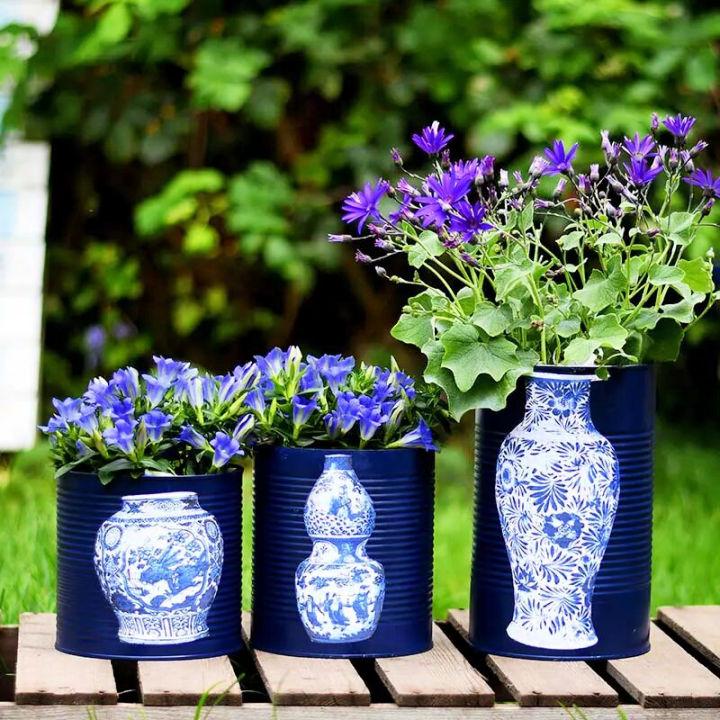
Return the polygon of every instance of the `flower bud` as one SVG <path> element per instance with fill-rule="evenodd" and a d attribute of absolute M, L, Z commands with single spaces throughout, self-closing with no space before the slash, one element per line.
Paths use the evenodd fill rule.
<path fill-rule="evenodd" d="M 499 173 L 499 181 L 498 183 L 500 187 L 504 189 L 509 186 L 509 178 L 507 170 L 501 169 Z"/>
<path fill-rule="evenodd" d="M 701 216 L 705 217 L 705 216 L 709 215 L 712 210 L 715 203 L 715 198 L 709 198 L 701 210 Z"/>
<path fill-rule="evenodd" d="M 375 266 L 375 270 L 377 275 L 382 278 L 387 278 L 388 276 L 387 271 L 381 266 Z"/>
<path fill-rule="evenodd" d="M 657 227 L 650 227 L 646 232 L 647 237 L 652 239 L 653 238 L 660 234 L 660 229 Z"/>
<path fill-rule="evenodd" d="M 441 154 L 440 161 L 441 167 L 444 169 L 449 169 L 450 165 L 451 165 L 449 149 L 444 149 Z"/>
<path fill-rule="evenodd" d="M 398 149 L 393 147 L 391 150 L 391 156 L 394 163 L 396 165 L 399 167 L 403 167 L 403 160 L 401 155 Z"/>
<path fill-rule="evenodd" d="M 328 241 L 332 243 L 340 243 L 349 242 L 355 239 L 351 235 L 343 234 L 345 235 L 329 234 L 328 237 Z"/>
<path fill-rule="evenodd" d="M 654 135 L 656 133 L 659 127 L 659 117 L 657 113 L 653 111 L 651 118 L 651 131 Z"/>
<path fill-rule="evenodd" d="M 553 193 L 553 198 L 557 199 L 562 195 L 566 187 L 567 183 L 567 178 L 561 177 L 558 182 Z"/>
<path fill-rule="evenodd" d="M 590 165 L 590 173 L 589 177 L 592 182 L 599 182 L 599 165 L 596 163 Z"/>
<path fill-rule="evenodd" d="M 691 157 L 694 157 L 705 150 L 708 146 L 707 142 L 703 140 L 699 140 L 689 151 Z"/>
<path fill-rule="evenodd" d="M 355 261 L 362 264 L 368 264 L 372 262 L 372 258 L 366 254 L 359 250 L 357 250 L 355 254 Z"/>
<path fill-rule="evenodd" d="M 529 168 L 529 173 L 532 178 L 537 178 L 541 176 L 546 168 L 548 164 L 547 160 L 540 156 L 535 156 Z"/>

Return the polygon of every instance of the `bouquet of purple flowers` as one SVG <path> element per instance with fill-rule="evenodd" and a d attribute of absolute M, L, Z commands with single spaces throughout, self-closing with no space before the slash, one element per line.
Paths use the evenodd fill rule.
<path fill-rule="evenodd" d="M 398 150 L 390 151 L 401 175 L 393 185 L 382 178 L 345 198 L 342 220 L 356 228 L 357 235 L 330 235 L 331 242 L 370 241 L 376 252 L 356 251 L 357 261 L 374 265 L 378 275 L 419 290 L 409 301 L 392 333 L 397 339 L 418 346 L 427 358 L 426 379 L 444 388 L 455 418 L 472 408 L 501 409 L 520 376 L 529 373 L 535 365 L 588 365 L 602 375 L 608 366 L 675 359 L 686 330 L 701 318 L 718 298 L 712 282 L 712 252 L 701 255 L 686 252 L 701 227 L 713 224 L 708 217 L 720 193 L 720 178 L 694 164 L 708 143 L 687 141 L 696 119 L 679 115 L 660 119 L 654 115 L 648 132 L 614 141 L 605 130 L 601 134 L 602 162 L 576 169 L 577 142 L 568 146 L 558 139 L 533 160 L 525 173 L 497 168 L 495 157 L 452 159 L 448 146 L 454 136 L 435 122 L 411 139 L 431 159 L 430 169 L 421 173 L 408 171 Z M 393 275 L 386 264 L 395 256 L 405 256 L 411 274 Z"/>

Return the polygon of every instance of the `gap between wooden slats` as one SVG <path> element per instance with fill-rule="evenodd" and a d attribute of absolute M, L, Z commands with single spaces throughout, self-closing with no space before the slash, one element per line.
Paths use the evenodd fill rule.
<path fill-rule="evenodd" d="M 479 672 L 475 670 L 445 634 L 437 625 L 433 625 L 433 648 L 425 653 L 402 657 L 375 659 L 375 666 L 379 676 L 399 706 L 425 707 L 472 706 L 492 706 L 494 702 L 494 693 Z"/>
<path fill-rule="evenodd" d="M 607 668 L 609 675 L 614 679 L 642 705 L 648 708 L 689 708 L 720 707 L 720 679 L 692 657 L 679 645 L 655 625 L 651 624 L 650 640 L 651 648 L 650 653 L 632 658 L 608 661 Z"/>
<path fill-rule="evenodd" d="M 196 705 L 206 693 L 207 704 L 242 705 L 242 693 L 228 656 L 222 656 L 213 658 L 177 661 L 140 661 L 137 668 L 140 693 L 143 704 L 150 706 L 163 706 Z"/>
<path fill-rule="evenodd" d="M 618 705 L 618 694 L 607 683 L 584 662 L 574 661 L 550 661 L 528 660 L 489 655 L 486 660 L 487 664 L 507 689 L 512 697 L 522 706 L 538 706 L 555 707 L 559 705 L 585 707 L 613 707 Z M 465 610 L 451 610 L 448 614 L 448 621 L 467 642 L 469 638 L 469 612 Z"/>
<path fill-rule="evenodd" d="M 25 613 L 20 616 L 15 689 L 16 687 L 16 704 L 116 704 L 118 699 L 111 663 L 107 660 L 83 658 L 62 653 L 54 649 L 56 629 L 56 618 L 54 614 L 39 614 Z"/>
<path fill-rule="evenodd" d="M 4 626 L 0 626 L 0 701 L 11 701 L 14 697 L 14 678 L 16 666 L 17 652 L 18 628 L 16 625 L 8 625 Z"/>
<path fill-rule="evenodd" d="M 709 606 L 669 606 L 658 608 L 658 623 L 674 633 L 708 661 L 714 667 L 720 671 L 720 605 Z"/>
<path fill-rule="evenodd" d="M 329 705 L 366 706 L 370 704 L 370 692 L 348 659 L 333 660 L 314 658 L 303 658 L 280 655 L 251 649 L 259 672 L 273 705 Z M 243 632 L 246 643 L 249 647 L 251 620 L 251 613 L 243 613 Z"/>

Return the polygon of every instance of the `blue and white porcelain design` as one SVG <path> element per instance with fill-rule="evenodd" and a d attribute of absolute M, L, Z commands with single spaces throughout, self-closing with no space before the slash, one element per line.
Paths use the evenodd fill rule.
<path fill-rule="evenodd" d="M 502 443 L 497 461 L 496 498 L 502 530 L 511 566 L 514 589 L 514 613 L 506 632 L 514 640 L 533 647 L 566 650 L 590 647 L 598 641 L 592 621 L 592 598 L 597 574 L 610 537 L 619 497 L 619 466 L 613 446 L 593 425 L 590 413 L 590 386 L 594 376 L 575 376 L 535 373 L 528 379 L 525 417 Z"/>
<path fill-rule="evenodd" d="M 341 643 L 358 642 L 370 638 L 376 630 L 382 609 L 385 591 L 385 578 L 383 565 L 367 556 L 366 544 L 374 529 L 375 512 L 371 498 L 353 470 L 351 456 L 346 454 L 326 455 L 323 472 L 308 496 L 304 512 L 304 519 L 307 532 L 313 542 L 312 554 L 298 566 L 295 579 L 297 606 L 303 624 L 311 640 L 320 643 Z"/>
<path fill-rule="evenodd" d="M 223 562 L 223 540 L 217 520 L 199 505 L 197 494 L 193 492 L 171 492 L 155 494 L 123 496 L 122 508 L 101 525 L 96 537 L 94 563 L 101 587 L 119 622 L 119 639 L 123 642 L 146 645 L 168 645 L 190 642 L 209 635 L 207 617 L 219 586 Z"/>

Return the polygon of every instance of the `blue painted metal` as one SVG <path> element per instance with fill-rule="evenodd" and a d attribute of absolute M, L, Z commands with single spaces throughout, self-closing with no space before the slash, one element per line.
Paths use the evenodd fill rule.
<path fill-rule="evenodd" d="M 334 450 L 278 447 L 257 449 L 255 461 L 253 596 L 253 620 L 251 641 L 254 648 L 282 654 L 309 657 L 388 657 L 422 652 L 431 648 L 434 490 L 434 454 L 415 449 L 375 450 Z M 303 625 L 298 611 L 295 588 L 295 570 L 309 556 L 313 545 L 303 520 L 306 499 L 323 470 L 325 456 L 338 452 L 351 454 L 353 468 L 372 500 L 376 514 L 374 530 L 367 544 L 367 554 L 383 566 L 385 574 L 385 597 L 377 628 L 371 638 L 351 643 L 319 643 L 311 641 Z"/>
<path fill-rule="evenodd" d="M 243 647 L 241 631 L 241 525 L 242 472 L 200 476 L 155 476 L 138 479 L 118 477 L 104 487 L 93 473 L 69 473 L 57 480 L 57 542 L 58 564 L 57 600 L 57 649 L 68 653 L 90 657 L 139 660 L 165 660 L 210 657 L 236 652 Z M 181 491 L 197 493 L 201 507 L 216 518 L 223 537 L 224 559 L 218 591 L 212 603 L 208 618 L 209 635 L 191 642 L 163 645 L 147 645 L 122 642 L 118 639 L 118 620 L 102 592 L 93 562 L 96 535 L 101 525 L 121 508 L 123 496 Z"/>
<path fill-rule="evenodd" d="M 620 495 L 618 508 L 608 546 L 598 574 L 593 597 L 593 620 L 599 643 L 586 649 L 561 651 L 530 647 L 512 640 L 505 631 L 512 618 L 514 602 L 511 569 L 499 522 L 495 493 L 496 461 L 500 445 L 508 432 L 520 422 L 524 414 L 525 394 L 523 383 L 509 398 L 508 406 L 501 412 L 479 411 L 476 427 L 475 519 L 470 609 L 470 640 L 477 650 L 484 653 L 536 659 L 605 659 L 634 656 L 649 651 L 649 641 L 655 394 L 655 371 L 651 366 L 614 368 L 608 381 L 593 383 L 591 391 L 591 415 L 596 428 L 612 443 L 620 463 Z M 552 372 L 587 373 L 587 368 L 552 368 Z"/>

